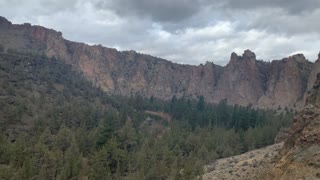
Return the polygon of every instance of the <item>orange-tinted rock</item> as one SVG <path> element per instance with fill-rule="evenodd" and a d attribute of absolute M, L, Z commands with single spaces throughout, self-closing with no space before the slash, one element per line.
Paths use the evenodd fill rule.
<path fill-rule="evenodd" d="M 236 104 L 247 105 L 251 104 L 256 106 L 277 108 L 279 105 L 283 107 L 288 106 L 293 106 L 303 101 L 303 96 L 305 93 L 312 63 L 308 62 L 302 55 L 297 55 L 270 63 L 256 60 L 256 55 L 249 50 L 245 51 L 242 56 L 238 56 L 235 52 L 231 54 L 230 62 L 224 67 L 219 66 L 212 63 L 197 66 L 176 64 L 165 60 L 147 55 L 137 53 L 133 51 L 126 51 L 120 52 L 114 49 L 102 47 L 101 45 L 97 45 L 91 46 L 81 43 L 72 42 L 64 39 L 61 33 L 56 31 L 39 26 L 31 26 L 30 24 L 14 25 L 1 16 L 0 21 L 0 44 L 4 45 L 6 49 L 10 48 L 43 53 L 50 57 L 56 57 L 72 65 L 73 69 L 82 72 L 84 76 L 110 94 L 116 93 L 124 95 L 129 95 L 138 93 L 147 97 L 153 96 L 163 99 L 170 99 L 174 94 L 178 97 L 190 97 L 195 98 L 198 96 L 203 95 L 208 102 L 218 102 L 226 98 L 229 103 Z"/>

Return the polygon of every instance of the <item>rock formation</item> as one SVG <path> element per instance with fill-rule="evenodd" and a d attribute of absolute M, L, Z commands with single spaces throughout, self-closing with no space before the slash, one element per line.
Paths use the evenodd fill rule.
<path fill-rule="evenodd" d="M 312 88 L 308 93 L 305 108 L 299 112 L 299 114 L 295 117 L 294 122 L 290 129 L 289 134 L 289 138 L 285 142 L 284 146 L 280 152 L 281 157 L 276 163 L 273 169 L 269 174 L 269 179 L 320 179 L 320 73 L 318 73 L 316 77 L 317 78 Z"/>
<path fill-rule="evenodd" d="M 220 159 L 206 166 L 205 167 L 205 174 L 203 175 L 203 179 L 230 179 L 247 180 L 264 179 L 271 180 L 275 179 L 279 180 L 304 179 L 320 179 L 320 72 L 315 77 L 315 82 L 307 94 L 306 103 L 304 107 L 293 120 L 293 125 L 289 128 L 283 129 L 275 140 L 277 144 L 260 149 L 251 151 L 244 154 L 228 158 Z M 300 55 L 297 57 L 290 57 L 293 58 L 304 58 Z M 313 69 L 313 71 L 320 71 L 319 69 Z"/>
<path fill-rule="evenodd" d="M 195 98 L 203 94 L 207 102 L 212 102 L 216 103 L 224 99 L 233 104 L 249 105 L 250 104 L 261 107 L 269 107 L 276 108 L 280 106 L 294 107 L 303 104 L 305 91 L 306 91 L 309 77 L 313 63 L 306 60 L 304 56 L 299 54 L 280 60 L 269 62 L 257 61 L 254 53 L 248 50 L 245 51 L 242 56 L 232 53 L 230 61 L 224 68 L 209 62 L 204 65 L 197 66 L 176 64 L 163 59 L 137 53 L 134 51 L 126 51 L 120 52 L 115 49 L 107 48 L 97 45 L 90 46 L 85 44 L 66 40 L 62 37 L 62 33 L 39 26 L 33 26 L 27 23 L 20 25 L 13 24 L 3 17 L 0 17 L 0 45 L 4 46 L 7 51 L 12 49 L 22 51 L 44 53 L 48 56 L 58 58 L 72 65 L 73 69 L 83 73 L 85 77 L 111 94 L 116 93 L 124 95 L 139 94 L 148 97 L 152 96 L 164 99 L 170 99 L 174 94 L 178 97 L 188 97 Z"/>

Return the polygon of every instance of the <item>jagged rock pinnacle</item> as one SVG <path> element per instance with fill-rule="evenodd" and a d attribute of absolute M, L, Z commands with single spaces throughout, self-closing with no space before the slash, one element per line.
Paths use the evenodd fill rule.
<path fill-rule="evenodd" d="M 234 51 L 231 55 L 230 59 L 230 63 L 235 63 L 239 58 L 239 57 Z"/>
<path fill-rule="evenodd" d="M 243 54 L 243 58 L 246 59 L 256 59 L 256 57 L 255 53 L 249 50 L 245 50 Z"/>

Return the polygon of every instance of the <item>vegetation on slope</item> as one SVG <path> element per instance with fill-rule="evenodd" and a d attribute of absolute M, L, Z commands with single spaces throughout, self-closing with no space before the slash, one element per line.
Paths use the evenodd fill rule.
<path fill-rule="evenodd" d="M 250 107 L 230 106 L 224 101 L 216 105 L 206 103 L 204 98 L 200 96 L 197 101 L 183 98 L 178 100 L 175 96 L 168 102 L 152 98 L 144 98 L 138 95 L 127 97 L 108 95 L 83 78 L 81 74 L 72 70 L 71 66 L 53 58 L 10 51 L 10 54 L 0 53 L 0 179 L 76 179 L 80 178 L 99 179 L 190 179 L 201 175 L 204 164 L 215 159 L 234 155 L 271 144 L 277 132 L 281 127 L 288 126 L 293 113 L 287 112 L 279 113 L 273 110 L 260 110 Z M 154 112 L 164 112 L 172 116 L 172 121 L 163 121 L 161 117 L 149 113 Z"/>

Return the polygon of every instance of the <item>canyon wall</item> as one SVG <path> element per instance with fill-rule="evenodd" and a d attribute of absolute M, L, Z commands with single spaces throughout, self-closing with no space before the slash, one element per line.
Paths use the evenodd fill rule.
<path fill-rule="evenodd" d="M 316 73 L 319 69 L 320 64 L 310 62 L 301 54 L 294 55 L 280 60 L 275 60 L 271 62 L 264 62 L 256 59 L 255 53 L 247 50 L 240 56 L 235 53 L 232 53 L 228 64 L 224 67 L 208 62 L 206 64 L 197 66 L 177 64 L 166 60 L 148 55 L 138 53 L 134 51 L 119 51 L 99 45 L 90 46 L 83 43 L 74 42 L 64 39 L 61 32 L 39 26 L 33 26 L 27 23 L 20 25 L 13 24 L 3 17 L 0 17 L 0 45 L 4 46 L 8 53 L 12 49 L 21 51 L 43 53 L 48 56 L 60 59 L 72 65 L 73 69 L 77 71 L 82 72 L 84 76 L 95 84 L 111 94 L 116 94 L 129 95 L 140 94 L 146 97 L 152 96 L 167 100 L 172 98 L 172 96 L 196 98 L 201 95 L 204 96 L 207 102 L 217 103 L 225 98 L 230 104 L 251 105 L 268 108 L 287 107 L 295 107 L 300 106 L 304 103 L 306 90 L 311 87 L 311 81 L 315 79 Z"/>

